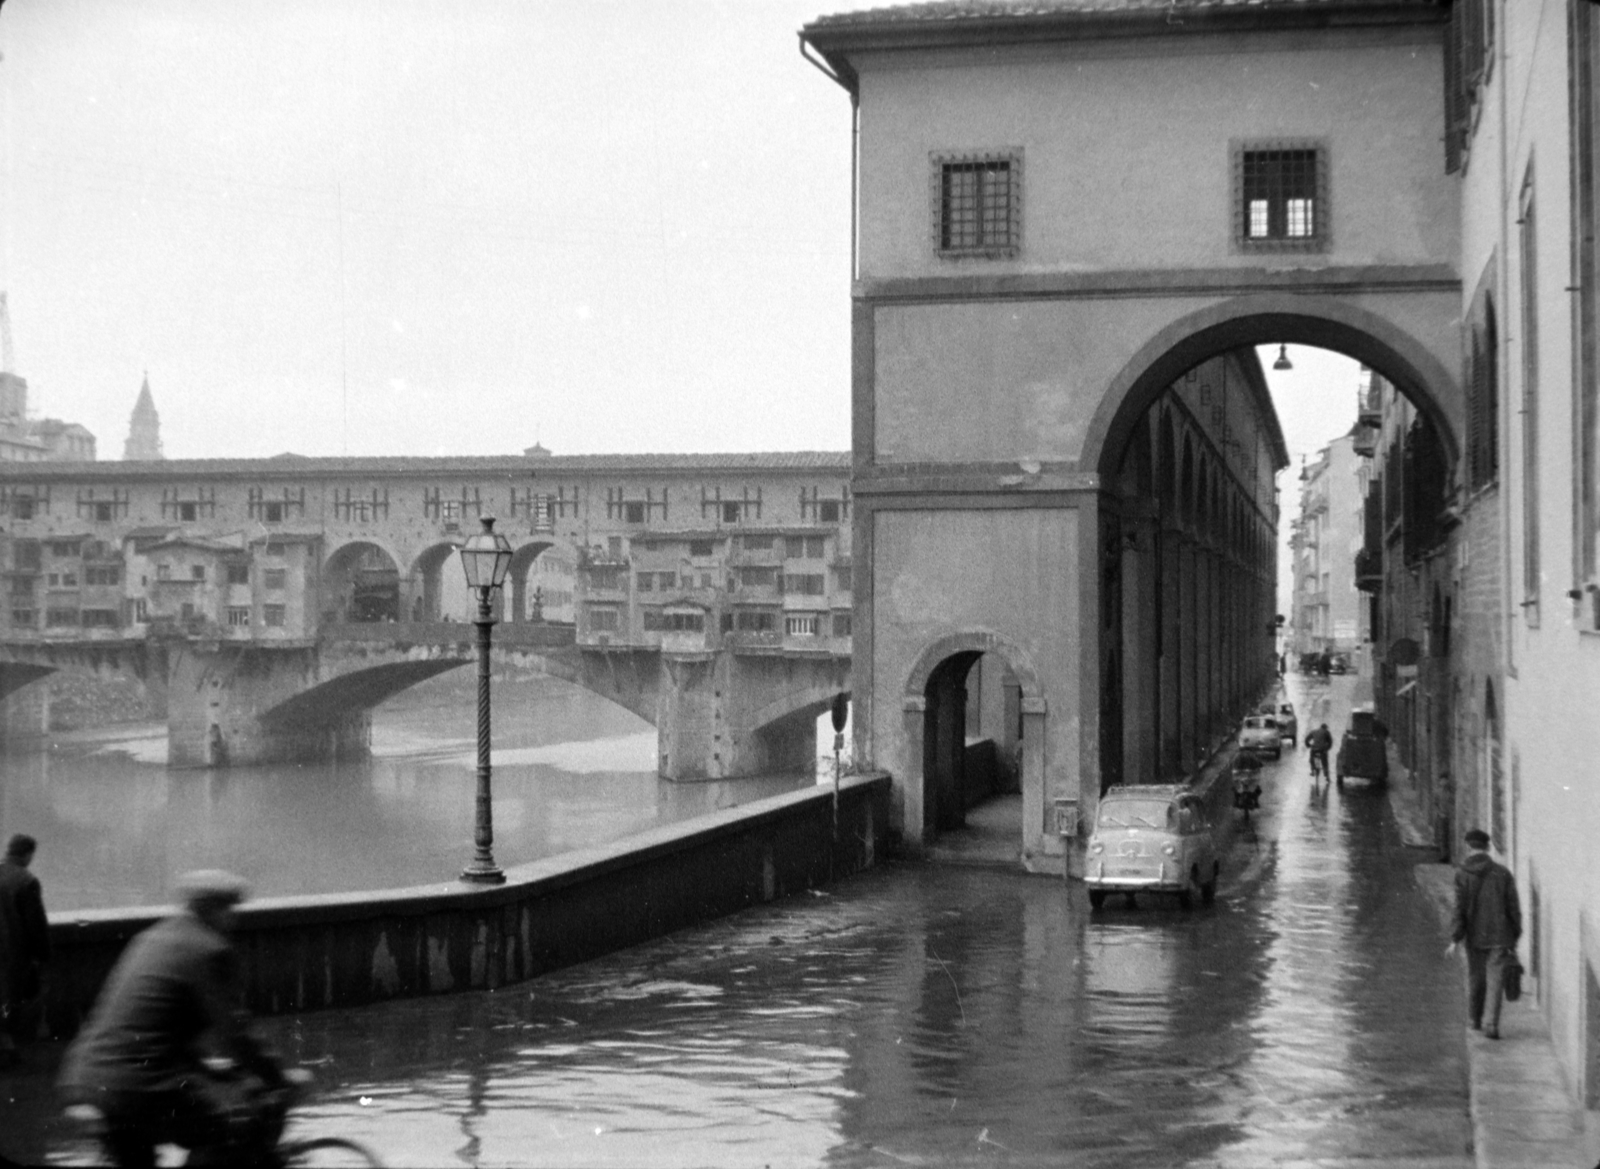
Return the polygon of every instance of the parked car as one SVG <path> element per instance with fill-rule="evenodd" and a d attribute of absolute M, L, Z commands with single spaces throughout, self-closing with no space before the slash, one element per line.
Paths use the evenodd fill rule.
<path fill-rule="evenodd" d="M 1296 712 L 1292 703 L 1284 702 L 1279 704 L 1276 717 L 1281 737 L 1288 740 L 1291 748 L 1295 747 L 1298 743 L 1298 724 Z"/>
<path fill-rule="evenodd" d="M 1281 757 L 1281 732 L 1275 715 L 1260 714 L 1245 717 L 1239 733 L 1239 747 L 1243 750 L 1249 750 L 1259 755 L 1264 754 L 1276 759 Z"/>
<path fill-rule="evenodd" d="M 1103 794 L 1088 845 L 1085 879 L 1092 908 L 1101 909 L 1108 894 L 1116 891 L 1132 897 L 1139 892 L 1174 892 L 1183 908 L 1189 908 L 1196 898 L 1209 905 L 1214 899 L 1220 864 L 1212 837 L 1212 828 L 1200 798 L 1187 788 L 1174 785 L 1116 785 Z"/>
<path fill-rule="evenodd" d="M 1370 711 L 1357 710 L 1352 712 L 1349 726 L 1341 737 L 1335 760 L 1335 778 L 1340 787 L 1346 777 L 1369 779 L 1377 784 L 1387 780 L 1387 748 L 1388 728 Z"/>
<path fill-rule="evenodd" d="M 1342 675 L 1349 671 L 1349 660 L 1347 656 L 1342 654 L 1335 654 L 1330 657 L 1328 664 L 1328 673 Z"/>

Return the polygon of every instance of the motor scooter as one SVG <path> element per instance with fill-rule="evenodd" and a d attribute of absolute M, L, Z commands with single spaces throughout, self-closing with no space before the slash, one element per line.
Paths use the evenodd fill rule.
<path fill-rule="evenodd" d="M 1244 812 L 1244 818 L 1248 821 L 1252 811 L 1259 808 L 1262 789 L 1260 779 L 1262 764 L 1259 758 L 1250 750 L 1242 749 L 1235 756 L 1232 767 L 1233 795 L 1234 808 Z"/>

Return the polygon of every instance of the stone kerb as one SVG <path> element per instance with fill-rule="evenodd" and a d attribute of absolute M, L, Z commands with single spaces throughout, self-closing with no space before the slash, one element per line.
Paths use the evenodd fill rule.
<path fill-rule="evenodd" d="M 888 776 L 849 777 L 840 784 L 839 839 L 833 837 L 832 787 L 805 789 L 640 833 L 624 840 L 511 868 L 502 887 L 476 888 L 453 882 L 377 891 L 264 899 L 241 907 L 236 937 L 247 976 L 247 999 L 252 1011 L 270 1013 L 353 1006 L 393 998 L 496 988 L 838 879 L 873 865 L 887 824 Z M 45 1007 L 52 1034 L 75 1032 L 126 941 L 168 911 L 144 907 L 52 914 L 53 957 Z"/>

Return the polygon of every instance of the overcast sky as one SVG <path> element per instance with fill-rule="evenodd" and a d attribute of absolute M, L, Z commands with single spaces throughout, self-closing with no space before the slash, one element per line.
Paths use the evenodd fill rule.
<path fill-rule="evenodd" d="M 808 20 L 867 0 L 477 0 L 461 3 L 367 0 L 6 0 L 1 12 L 0 285 L 9 295 L 17 372 L 28 379 L 33 412 L 87 424 L 103 458 L 119 458 L 142 375 L 148 369 L 168 457 L 513 453 L 538 440 L 558 453 L 848 448 L 849 442 L 849 100 L 800 55 L 795 32 Z M 1325 368 L 1294 348 L 1293 388 L 1276 394 L 1295 461 L 1350 426 L 1355 366 Z"/>

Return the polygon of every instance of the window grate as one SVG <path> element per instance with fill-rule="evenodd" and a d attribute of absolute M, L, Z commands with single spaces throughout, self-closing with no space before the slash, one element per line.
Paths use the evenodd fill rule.
<path fill-rule="evenodd" d="M 1021 245 L 1021 154 L 1019 150 L 979 154 L 937 155 L 933 157 L 933 210 L 935 247 L 941 255 L 1005 256 L 1016 255 Z"/>
<path fill-rule="evenodd" d="M 1308 149 L 1245 151 L 1242 159 L 1246 235 L 1248 239 L 1308 239 L 1317 235 L 1317 151 Z"/>
<path fill-rule="evenodd" d="M 1328 177 L 1329 159 L 1325 142 L 1301 139 L 1232 143 L 1234 245 L 1245 251 L 1321 251 L 1329 247 L 1330 225 Z"/>

